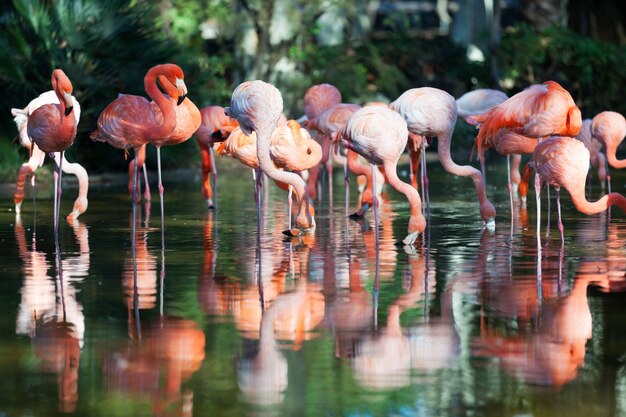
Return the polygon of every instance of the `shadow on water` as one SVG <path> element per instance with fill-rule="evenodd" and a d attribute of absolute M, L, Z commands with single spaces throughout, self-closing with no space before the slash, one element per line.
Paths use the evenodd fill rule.
<path fill-rule="evenodd" d="M 14 222 L 12 213 L 0 215 L 4 251 L 0 252 L 5 278 L 2 282 L 0 328 L 3 335 L 0 358 L 0 412 L 9 415 L 55 415 L 59 413 L 122 415 L 441 415 L 615 415 L 626 412 L 626 404 L 619 393 L 626 389 L 626 371 L 621 360 L 626 349 L 624 296 L 626 288 L 626 223 L 618 212 L 588 217 L 578 214 L 563 194 L 564 246 L 553 220 L 548 234 L 544 223 L 538 253 L 533 200 L 525 210 L 517 201 L 510 221 L 508 191 L 503 187 L 487 189 L 500 213 L 495 231 L 483 230 L 474 193 L 467 183 L 435 169 L 430 170 L 430 223 L 422 242 L 410 247 L 399 244 L 406 231 L 408 204 L 401 194 L 385 189 L 380 197 L 378 230 L 371 212 L 361 220 L 348 220 L 344 214 L 358 207 L 356 185 L 344 201 L 343 172 L 336 171 L 330 199 L 327 184 L 320 188 L 316 203 L 316 232 L 289 239 L 281 234 L 289 220 L 286 192 L 264 183 L 258 220 L 249 175 L 224 174 L 220 191 L 219 212 L 208 211 L 196 184 L 168 185 L 167 212 L 163 227 L 153 227 L 150 202 L 138 205 L 134 222 L 125 193 L 102 189 L 92 194 L 89 211 L 79 221 L 60 225 L 59 240 L 54 243 L 49 205 L 40 203 L 38 224 L 27 208 Z"/>

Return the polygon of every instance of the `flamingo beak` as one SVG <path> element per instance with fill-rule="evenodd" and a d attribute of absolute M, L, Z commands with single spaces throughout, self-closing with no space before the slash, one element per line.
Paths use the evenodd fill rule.
<path fill-rule="evenodd" d="M 187 87 L 182 79 L 176 78 L 176 89 L 177 87 L 179 97 L 178 98 L 177 105 L 180 105 L 185 99 L 188 93 Z"/>
<path fill-rule="evenodd" d="M 66 107 L 65 114 L 65 116 L 69 116 L 73 109 L 73 106 L 72 97 L 70 93 L 64 92 L 63 95 Z"/>

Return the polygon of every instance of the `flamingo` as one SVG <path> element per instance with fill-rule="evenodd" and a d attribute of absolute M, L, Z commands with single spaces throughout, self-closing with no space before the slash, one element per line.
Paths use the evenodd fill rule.
<path fill-rule="evenodd" d="M 59 104 L 43 104 L 30 114 L 26 128 L 27 135 L 42 152 L 47 153 L 61 152 L 61 159 L 55 168 L 54 223 L 55 236 L 58 234 L 58 223 L 60 204 L 61 183 L 62 175 L 61 166 L 65 150 L 73 144 L 77 131 L 77 119 L 73 108 L 72 95 L 73 87 L 70 80 L 61 69 L 55 69 L 52 74 L 51 81 Z"/>
<path fill-rule="evenodd" d="M 626 120 L 621 114 L 610 111 L 606 111 L 598 114 L 592 119 L 591 132 L 592 138 L 599 140 L 606 148 L 606 156 L 609 166 L 619 169 L 626 167 L 626 159 L 620 161 L 616 157 L 616 150 L 626 135 Z M 610 176 L 607 176 L 610 193 Z"/>
<path fill-rule="evenodd" d="M 12 108 L 11 111 L 19 132 L 20 143 L 29 150 L 30 155 L 29 161 L 23 164 L 18 172 L 18 176 L 14 198 L 15 208 L 16 214 L 20 214 L 24 195 L 24 185 L 27 174 L 33 174 L 31 181 L 34 190 L 34 173 L 44 162 L 45 155 L 37 146 L 33 144 L 27 133 L 27 127 L 30 115 L 37 109 L 43 105 L 50 104 L 60 104 L 57 96 L 55 90 L 51 90 L 34 99 L 23 109 Z M 63 172 L 76 175 L 79 186 L 79 193 L 72 210 L 67 217 L 68 220 L 77 219 L 81 214 L 85 212 L 88 206 L 88 202 L 87 198 L 89 182 L 88 175 L 85 169 L 79 163 L 69 163 L 63 155 L 62 166 Z M 76 125 L 78 125 L 81 110 L 78 101 L 72 96 L 72 103 L 76 120 Z M 59 165 L 59 155 L 55 153 L 55 162 Z"/>
<path fill-rule="evenodd" d="M 220 106 L 207 106 L 200 110 L 201 120 L 200 126 L 196 132 L 195 136 L 201 151 L 202 161 L 202 194 L 206 201 L 209 209 L 214 208 L 214 196 L 217 192 L 217 173 L 213 149 L 213 144 L 217 142 L 221 142 L 227 139 L 230 134 L 238 125 L 236 119 L 232 119 L 227 117 L 224 112 L 224 108 Z M 211 186 L 211 173 L 213 175 L 214 187 Z M 215 196 L 215 203 L 217 201 Z"/>
<path fill-rule="evenodd" d="M 157 152 L 158 180 L 158 184 L 160 200 L 161 218 L 161 227 L 163 232 L 164 207 L 163 198 L 164 188 L 162 184 L 161 165 L 161 159 L 160 150 L 162 146 L 170 146 L 179 144 L 185 142 L 194 134 L 201 124 L 201 117 L 200 112 L 193 102 L 187 98 L 187 90 L 186 86 L 173 84 L 166 75 L 159 74 L 157 77 L 158 83 L 172 102 L 177 104 L 175 107 L 175 119 L 176 119 L 174 131 L 169 136 L 152 139 L 149 142 L 156 146 Z"/>
<path fill-rule="evenodd" d="M 297 172 L 312 168 L 318 164 L 322 156 L 322 150 L 320 145 L 312 139 L 310 135 L 305 129 L 301 128 L 298 122 L 294 120 L 289 120 L 286 126 L 277 127 L 272 133 L 270 144 L 270 154 L 273 164 L 279 169 Z M 259 163 L 256 152 L 257 144 L 257 138 L 254 132 L 247 136 L 239 127 L 233 130 L 227 140 L 222 143 L 216 152 L 220 155 L 227 155 L 236 159 L 253 170 L 253 175 L 259 167 Z M 277 185 L 282 189 L 289 190 L 290 185 L 276 180 Z M 299 202 L 301 198 L 307 198 L 297 193 L 296 197 Z"/>
<path fill-rule="evenodd" d="M 587 201 L 585 195 L 585 184 L 589 165 L 590 153 L 581 141 L 568 137 L 553 137 L 539 143 L 536 147 L 531 160 L 535 169 L 541 180 L 555 187 L 557 194 L 558 227 L 561 235 L 562 243 L 564 239 L 560 205 L 560 187 L 565 188 L 570 194 L 574 205 L 578 211 L 588 215 L 596 214 L 604 211 L 609 207 L 615 205 L 626 213 L 626 198 L 618 193 L 611 193 L 594 202 Z"/>
<path fill-rule="evenodd" d="M 304 180 L 297 174 L 280 170 L 275 167 L 271 160 L 270 153 L 270 144 L 272 132 L 276 127 L 283 109 L 282 97 L 278 89 L 270 84 L 259 80 L 243 82 L 234 91 L 231 98 L 230 107 L 225 109 L 225 113 L 229 116 L 237 119 L 243 132 L 248 135 L 255 131 L 257 136 L 257 156 L 259 163 L 259 168 L 272 179 L 287 183 L 293 186 L 298 196 L 302 196 L 296 218 L 296 226 L 301 229 L 310 229 L 314 227 L 314 221 L 309 212 Z M 295 234 L 294 230 L 288 230 L 287 234 Z M 259 182 L 256 188 L 261 188 Z"/>
<path fill-rule="evenodd" d="M 439 142 L 438 151 L 439 160 L 446 171 L 459 176 L 471 176 L 477 193 L 480 205 L 480 214 L 484 222 L 493 226 L 496 210 L 492 203 L 487 199 L 484 181 L 481 173 L 476 169 L 470 166 L 460 166 L 453 162 L 450 153 L 450 144 L 457 117 L 457 106 L 453 97 L 445 91 L 429 87 L 409 89 L 401 95 L 397 100 L 390 104 L 390 108 L 399 113 L 406 122 L 410 132 L 417 135 L 428 137 L 438 137 Z M 422 141 L 422 153 L 424 151 L 426 141 Z M 426 180 L 424 194 L 428 193 Z"/>
<path fill-rule="evenodd" d="M 533 85 L 515 95 L 486 113 L 466 118 L 468 123 L 478 126 L 479 130 L 476 140 L 479 159 L 484 166 L 484 150 L 494 146 L 499 153 L 508 155 L 512 153 L 523 154 L 532 152 L 541 138 L 552 135 L 573 136 L 578 134 L 582 125 L 581 113 L 568 91 L 554 81 L 547 81 L 540 85 Z M 535 182 L 537 205 L 537 225 L 540 221 L 539 178 L 535 178 Z M 511 180 L 509 175 L 510 198 L 512 202 L 512 189 Z"/>
<path fill-rule="evenodd" d="M 427 223 L 421 212 L 421 202 L 419 194 L 415 188 L 399 179 L 396 172 L 398 160 L 406 147 L 408 136 L 407 124 L 401 116 L 390 109 L 378 106 L 367 106 L 355 112 L 344 127 L 336 136 L 336 140 L 340 140 L 345 147 L 358 153 L 374 165 L 383 165 L 385 175 L 390 185 L 400 192 L 406 195 L 409 201 L 410 211 L 410 217 L 408 227 L 408 234 L 403 241 L 406 245 L 413 245 L 419 233 L 424 232 Z M 377 214 L 375 210 L 376 230 L 378 226 Z"/>
<path fill-rule="evenodd" d="M 90 134 L 91 140 L 106 142 L 115 148 L 127 150 L 131 147 L 135 153 L 132 188 L 132 220 L 131 242 L 133 254 L 134 288 L 137 288 L 137 271 L 135 259 L 136 204 L 138 200 L 136 190 L 138 166 L 138 154 L 140 147 L 149 142 L 170 137 L 176 129 L 176 104 L 162 92 L 157 85 L 157 76 L 163 75 L 184 94 L 179 95 L 178 104 L 182 103 L 187 89 L 183 80 L 184 76 L 182 69 L 174 64 L 163 64 L 152 67 L 144 78 L 144 85 L 146 92 L 153 102 L 149 102 L 145 97 L 130 95 L 122 95 L 106 107 L 98 118 L 98 129 Z"/>

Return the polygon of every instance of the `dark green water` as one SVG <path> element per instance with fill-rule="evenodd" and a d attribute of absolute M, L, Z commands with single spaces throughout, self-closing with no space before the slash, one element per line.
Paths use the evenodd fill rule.
<path fill-rule="evenodd" d="M 138 310 L 134 311 L 131 239 L 131 204 L 122 187 L 90 189 L 88 211 L 72 226 L 62 219 L 59 239 L 62 281 L 57 273 L 51 199 L 39 198 L 35 218 L 31 201 L 26 199 L 19 222 L 8 197 L 0 202 L 0 416 L 44 416 L 71 413 L 84 416 L 175 415 L 214 416 L 267 415 L 306 416 L 626 416 L 626 306 L 625 299 L 626 223 L 620 211 L 589 217 L 577 213 L 564 195 L 565 246 L 561 249 L 553 200 L 549 235 L 544 201 L 541 256 L 537 250 L 533 193 L 526 212 L 517 208 L 511 232 L 504 166 L 492 167 L 488 192 L 499 212 L 495 232 L 482 231 L 471 180 L 451 177 L 431 163 L 431 223 L 428 245 L 406 248 L 397 244 L 405 235 L 409 207 L 404 197 L 386 188 L 381 209 L 378 280 L 376 292 L 376 245 L 371 214 L 362 223 L 345 219 L 342 173 L 335 172 L 333 207 L 318 202 L 315 234 L 286 241 L 281 233 L 287 224 L 285 194 L 272 185 L 263 209 L 262 234 L 257 242 L 257 220 L 249 172 L 230 163 L 219 180 L 219 213 L 208 212 L 199 192 L 200 183 L 166 183 L 165 261 L 162 265 L 158 194 L 150 207 L 142 204 L 137 225 Z M 65 187 L 61 213 L 68 214 L 76 191 Z M 614 189 L 623 190 L 623 177 L 614 176 Z M 356 209 L 356 181 L 352 181 L 352 210 Z"/>

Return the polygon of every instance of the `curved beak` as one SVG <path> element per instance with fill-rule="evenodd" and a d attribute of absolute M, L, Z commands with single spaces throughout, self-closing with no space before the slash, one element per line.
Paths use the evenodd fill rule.
<path fill-rule="evenodd" d="M 187 87 L 182 79 L 176 78 L 176 87 L 178 91 L 178 98 L 177 105 L 178 105 L 182 104 L 188 93 Z"/>
<path fill-rule="evenodd" d="M 69 116 L 73 109 L 73 105 L 72 98 L 71 94 L 64 92 L 63 95 L 65 103 L 65 108 L 66 106 L 65 112 L 65 116 Z"/>

